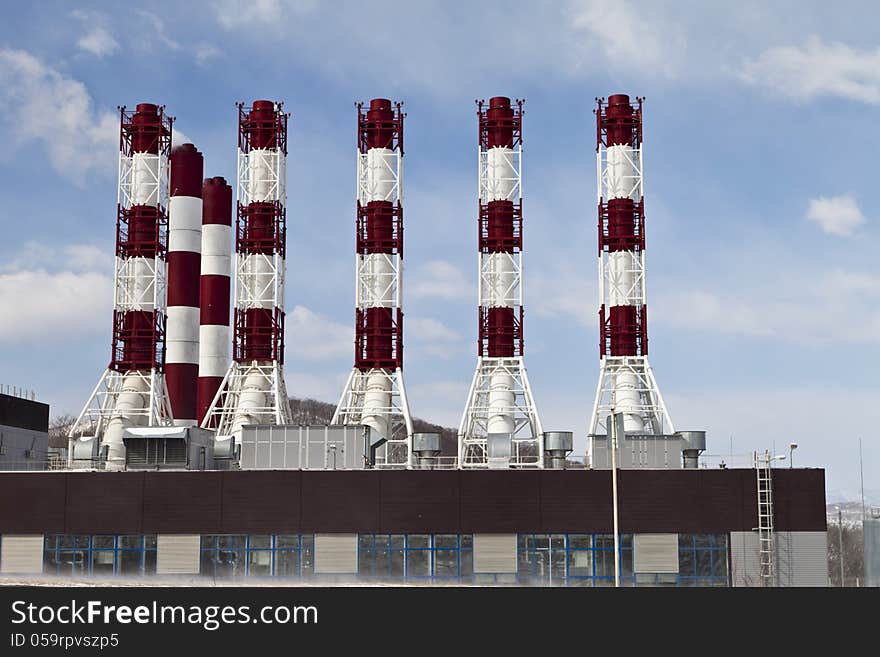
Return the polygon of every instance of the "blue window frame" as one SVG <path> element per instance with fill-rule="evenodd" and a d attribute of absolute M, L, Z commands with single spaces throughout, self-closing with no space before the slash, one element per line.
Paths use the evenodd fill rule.
<path fill-rule="evenodd" d="M 358 540 L 358 576 L 380 579 L 446 579 L 455 580 L 473 576 L 473 543 L 471 535 L 442 534 L 435 535 L 425 534 L 360 534 Z"/>
<path fill-rule="evenodd" d="M 729 586 L 728 569 L 728 542 L 726 534 L 679 534 L 679 569 L 678 586 Z"/>
<path fill-rule="evenodd" d="M 517 578 L 521 583 L 535 585 L 614 586 L 614 540 L 612 534 L 520 534 L 518 538 L 518 561 Z M 621 534 L 620 539 L 620 556 L 621 584 L 628 586 L 633 585 L 632 565 L 633 561 L 632 534 Z"/>
<path fill-rule="evenodd" d="M 200 575 L 217 578 L 254 577 L 298 577 L 312 575 L 313 565 L 314 539 L 312 535 L 209 535 L 201 537 Z"/>
<path fill-rule="evenodd" d="M 44 574 L 70 576 L 83 576 L 87 575 L 102 576 L 139 576 L 156 574 L 156 535 L 49 535 L 44 538 Z"/>

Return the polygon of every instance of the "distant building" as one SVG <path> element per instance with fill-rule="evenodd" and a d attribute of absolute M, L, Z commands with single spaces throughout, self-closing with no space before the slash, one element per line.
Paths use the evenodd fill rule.
<path fill-rule="evenodd" d="M 49 405 L 19 396 L 0 393 L 0 470 L 46 470 L 48 447 Z"/>

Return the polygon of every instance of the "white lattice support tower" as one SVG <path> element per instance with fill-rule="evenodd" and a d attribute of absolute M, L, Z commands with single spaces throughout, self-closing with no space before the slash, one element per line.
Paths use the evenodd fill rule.
<path fill-rule="evenodd" d="M 357 196 L 355 362 L 332 420 L 334 424 L 362 424 L 370 427 L 373 434 L 387 441 L 376 453 L 376 467 L 412 467 L 412 422 L 403 379 L 403 315 L 402 304 L 403 242 L 403 118 L 401 104 L 378 98 L 371 100 L 368 108 L 358 103 Z"/>
<path fill-rule="evenodd" d="M 597 120 L 598 266 L 600 302 L 600 374 L 589 427 L 589 435 L 607 435 L 607 418 L 613 408 L 623 414 L 625 433 L 639 435 L 661 435 L 673 433 L 674 428 L 664 403 L 648 359 L 642 128 L 642 98 L 634 106 L 627 95 L 612 95 L 607 102 L 598 99 Z"/>
<path fill-rule="evenodd" d="M 239 439 L 243 425 L 287 424 L 292 421 L 283 373 L 284 347 L 284 297 L 286 241 L 286 193 L 287 115 L 282 110 L 282 104 L 258 99 L 249 109 L 239 104 L 239 132 L 235 274 L 234 288 L 233 359 L 201 425 L 215 428 L 218 436 L 234 436 Z"/>
<path fill-rule="evenodd" d="M 70 437 L 76 439 L 96 438 L 107 453 L 106 468 L 122 469 L 126 460 L 122 436 L 125 429 L 134 426 L 154 426 L 171 424 L 173 418 L 165 379 L 166 263 L 168 241 L 169 160 L 173 119 L 164 113 L 164 107 L 145 103 L 137 105 L 134 113 L 120 107 L 120 149 L 118 171 L 117 229 L 114 277 L 114 304 L 111 360 L 71 430 Z"/>
<path fill-rule="evenodd" d="M 482 101 L 478 102 L 479 129 L 478 166 L 479 191 L 478 254 L 479 291 L 478 360 L 459 428 L 458 455 L 460 467 L 475 468 L 488 467 L 488 438 L 490 434 L 508 434 L 512 442 L 510 467 L 544 467 L 542 429 L 523 360 L 522 207 L 522 100 L 513 103 L 506 97 L 491 98 L 486 110 Z"/>

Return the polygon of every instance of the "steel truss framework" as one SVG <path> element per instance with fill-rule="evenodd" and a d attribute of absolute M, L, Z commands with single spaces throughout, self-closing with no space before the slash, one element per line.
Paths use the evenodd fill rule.
<path fill-rule="evenodd" d="M 603 101 L 598 99 L 597 120 L 597 160 L 596 170 L 598 206 L 598 270 L 600 302 L 600 374 L 589 427 L 588 435 L 607 435 L 606 420 L 612 411 L 640 417 L 644 426 L 643 435 L 662 435 L 675 431 L 647 357 L 647 316 L 642 125 L 642 99 L 639 98 L 627 128 L 632 134 L 631 142 L 623 145 L 609 144 Z M 618 327 L 618 331 L 633 335 L 636 346 L 636 355 L 613 355 L 610 319 L 610 309 L 617 306 L 634 306 L 634 325 Z M 622 199 L 633 202 L 626 209 L 633 224 L 621 232 L 610 218 L 610 203 Z M 616 391 L 621 380 L 625 381 L 626 399 L 617 399 Z M 632 401 L 637 396 L 639 402 L 633 406 Z"/>
<path fill-rule="evenodd" d="M 363 104 L 359 103 L 356 196 L 357 206 L 355 280 L 356 298 L 355 365 L 347 380 L 332 420 L 333 424 L 361 424 L 369 417 L 381 417 L 388 428 L 387 442 L 376 451 L 376 467 L 395 468 L 412 467 L 412 422 L 403 377 L 403 314 L 402 307 L 403 241 L 403 114 L 400 103 L 393 104 L 394 118 L 387 122 L 371 123 Z M 391 230 L 389 235 L 375 235 L 370 225 L 369 203 L 389 203 Z M 376 129 L 388 130 L 392 137 L 388 149 L 370 149 L 368 133 Z M 390 327 L 372 328 L 368 319 L 368 309 L 387 308 L 390 312 Z M 380 405 L 368 397 L 368 385 L 389 391 L 384 395 L 388 402 Z M 376 343 L 390 345 L 390 355 L 376 358 L 369 346 Z"/>
<path fill-rule="evenodd" d="M 268 401 L 261 405 L 249 405 L 246 414 L 248 418 L 247 422 L 254 424 L 291 424 L 293 419 L 290 409 L 282 370 L 277 362 L 268 362 L 254 361 L 247 363 L 233 361 L 212 401 L 209 412 L 202 423 L 203 427 L 215 429 L 218 436 L 226 436 L 231 435 L 242 418 L 239 408 L 242 396 L 251 388 L 258 389 Z"/>
<path fill-rule="evenodd" d="M 517 468 L 543 467 L 543 444 L 541 440 L 543 429 L 536 409 L 522 356 L 510 358 L 498 358 L 478 357 L 476 370 L 469 389 L 468 398 L 459 428 L 459 465 L 463 468 L 484 468 L 488 466 L 487 443 L 489 417 L 493 415 L 510 415 L 514 420 L 514 429 L 512 436 L 513 446 L 510 466 Z M 513 403 L 507 406 L 489 405 L 493 379 L 497 381 L 500 376 L 510 377 L 512 384 L 509 390 L 513 395 Z"/>
<path fill-rule="evenodd" d="M 275 103 L 272 119 L 267 121 L 254 118 L 251 112 L 239 103 L 239 123 L 237 169 L 237 213 L 234 291 L 233 360 L 202 422 L 203 427 L 216 429 L 217 435 L 229 435 L 240 428 L 243 417 L 256 424 L 283 424 L 293 422 L 283 374 L 284 334 L 284 306 L 286 234 L 286 171 L 288 114 L 283 113 L 283 103 Z M 268 330 L 270 360 L 249 360 L 249 341 L 262 336 Z M 259 211 L 269 213 L 273 219 L 270 234 L 257 230 L 251 225 L 253 204 L 260 204 Z M 257 328 L 248 325 L 247 310 L 263 308 L 269 315 L 269 326 Z M 272 131 L 272 148 L 256 148 L 251 143 L 251 130 Z M 249 388 L 264 394 L 264 404 L 250 403 L 245 410 L 238 409 L 242 398 Z"/>
<path fill-rule="evenodd" d="M 401 369 L 376 369 L 361 371 L 356 368 L 350 373 L 332 420 L 331 424 L 363 424 L 364 412 L 368 381 L 375 382 L 380 376 L 390 389 L 389 404 L 383 407 L 370 406 L 370 415 L 379 415 L 387 420 L 389 429 L 386 444 L 377 450 L 375 466 L 381 468 L 391 468 L 412 467 L 412 439 L 413 427 Z"/>
<path fill-rule="evenodd" d="M 117 415 L 117 403 L 125 385 L 135 387 L 147 401 L 142 408 L 126 408 L 125 416 L 143 418 L 141 425 L 151 426 L 170 425 L 174 422 L 164 375 L 167 280 L 166 264 L 168 219 L 167 212 L 170 190 L 170 158 L 173 118 L 165 114 L 164 106 L 158 108 L 158 123 L 155 127 L 156 154 L 133 151 L 134 113 L 121 106 L 120 110 L 120 132 L 118 169 L 116 239 L 116 255 L 114 265 L 114 303 L 111 360 L 72 427 L 68 436 L 102 436 L 108 421 Z M 145 360 L 151 363 L 150 369 L 126 370 L 125 339 L 147 339 L 150 351 Z M 149 238 L 130 229 L 135 206 L 152 220 L 153 230 Z M 139 331 L 125 327 L 125 314 L 134 312 L 146 313 L 151 317 L 150 326 Z"/>
<path fill-rule="evenodd" d="M 523 307 L 522 198 L 522 127 L 523 101 L 517 100 L 514 104 L 512 117 L 507 120 L 512 135 L 509 147 L 489 149 L 489 130 L 498 126 L 497 119 L 489 119 L 482 102 L 478 100 L 478 180 L 479 202 L 478 233 L 478 360 L 459 428 L 458 460 L 461 468 L 488 468 L 487 440 L 490 417 L 508 416 L 513 425 L 511 467 L 543 467 L 542 428 L 524 365 Z M 509 203 L 511 226 L 495 232 L 490 225 L 492 211 L 490 203 Z M 493 308 L 510 308 L 512 325 L 500 328 L 492 325 L 489 311 Z M 504 406 L 496 400 L 490 405 L 493 383 L 505 382 L 503 393 L 512 397 L 512 404 Z M 504 343 L 513 340 L 513 352 L 490 355 L 490 344 L 497 341 Z M 513 382 L 508 389 L 506 381 Z"/>

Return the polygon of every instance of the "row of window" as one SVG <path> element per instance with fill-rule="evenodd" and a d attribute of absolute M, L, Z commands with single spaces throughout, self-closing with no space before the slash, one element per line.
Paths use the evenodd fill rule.
<path fill-rule="evenodd" d="M 472 535 L 413 535 L 365 534 L 358 536 L 358 577 L 378 579 L 430 579 L 480 583 L 513 583 L 543 585 L 611 586 L 614 580 L 614 543 L 612 534 L 587 534 L 519 535 L 517 543 L 517 570 L 516 574 L 484 575 L 474 573 Z M 314 575 L 314 535 L 209 535 L 200 537 L 200 575 L 219 579 L 243 577 L 308 577 Z M 44 573 L 54 575 L 138 576 L 156 574 L 157 536 L 52 535 L 45 538 Z M 726 535 L 679 534 L 679 574 L 635 574 L 633 567 L 633 534 L 622 534 L 619 556 L 621 581 L 624 585 L 723 586 L 728 585 L 728 545 Z"/>

